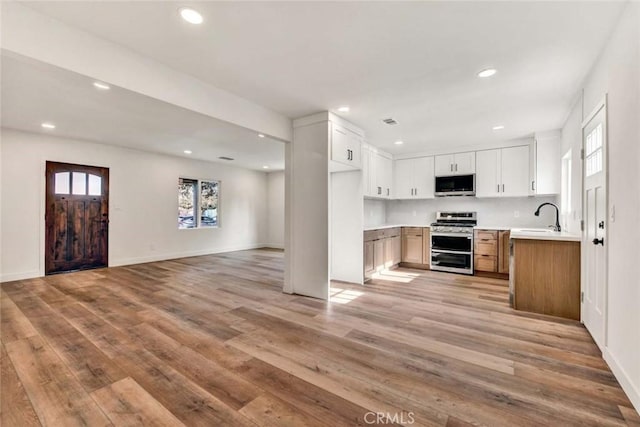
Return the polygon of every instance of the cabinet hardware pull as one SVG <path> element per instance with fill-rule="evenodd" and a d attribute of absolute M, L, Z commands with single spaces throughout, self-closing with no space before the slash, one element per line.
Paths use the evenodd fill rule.
<path fill-rule="evenodd" d="M 455 170 L 457 173 L 458 169 L 458 165 L 456 162 L 455 166 Z"/>
<path fill-rule="evenodd" d="M 505 190 L 505 184 L 502 184 L 502 191 L 504 194 Z"/>
<path fill-rule="evenodd" d="M 500 184 L 497 184 L 497 191 L 499 194 L 500 190 Z"/>
<path fill-rule="evenodd" d="M 532 181 L 531 184 L 531 190 L 534 191 L 535 191 L 535 181 Z"/>
<path fill-rule="evenodd" d="M 450 171 L 453 171 L 453 164 L 450 164 Z"/>
<path fill-rule="evenodd" d="M 415 195 L 418 195 L 418 190 L 416 187 L 415 191 Z"/>

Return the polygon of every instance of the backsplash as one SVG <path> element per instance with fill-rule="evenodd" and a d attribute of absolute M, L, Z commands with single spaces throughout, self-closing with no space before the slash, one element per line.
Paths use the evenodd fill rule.
<path fill-rule="evenodd" d="M 366 227 L 380 225 L 384 224 L 386 220 L 386 201 L 382 200 L 376 200 L 364 199 L 364 226 Z"/>
<path fill-rule="evenodd" d="M 551 196 L 549 197 L 494 198 L 489 199 L 470 197 L 449 197 L 424 200 L 381 201 L 365 200 L 365 225 L 371 226 L 385 223 L 410 224 L 428 224 L 435 221 L 436 211 L 476 211 L 478 216 L 478 226 L 529 227 L 544 228 L 555 223 L 555 211 L 552 206 L 543 208 L 539 217 L 534 216 L 534 212 L 539 205 L 545 202 L 558 203 L 557 197 Z M 385 210 L 385 219 L 380 218 L 382 214 L 379 203 L 386 203 Z"/>

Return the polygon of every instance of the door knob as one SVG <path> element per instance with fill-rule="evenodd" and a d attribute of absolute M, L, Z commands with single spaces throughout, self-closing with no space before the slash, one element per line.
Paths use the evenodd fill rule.
<path fill-rule="evenodd" d="M 602 244 L 600 245 L 604 246 L 604 238 L 599 238 L 601 239 L 594 238 L 592 242 L 595 245 Z"/>

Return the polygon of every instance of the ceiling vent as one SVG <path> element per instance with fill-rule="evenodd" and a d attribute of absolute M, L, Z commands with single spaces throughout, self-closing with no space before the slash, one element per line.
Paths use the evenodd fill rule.
<path fill-rule="evenodd" d="M 224 156 L 220 156 L 222 157 L 219 157 L 219 159 L 223 160 L 232 161 L 236 159 L 233 158 Z"/>
<path fill-rule="evenodd" d="M 385 118 L 387 119 L 382 119 L 383 122 L 388 125 L 397 125 L 398 123 L 398 121 L 396 119 L 392 118 Z"/>

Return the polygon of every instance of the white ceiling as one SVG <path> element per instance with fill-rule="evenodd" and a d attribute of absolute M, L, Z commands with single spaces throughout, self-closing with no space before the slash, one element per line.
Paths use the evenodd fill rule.
<path fill-rule="evenodd" d="M 43 13 L 144 54 L 209 83 L 294 118 L 344 105 L 352 107 L 344 117 L 365 129 L 371 143 L 395 153 L 419 152 L 435 148 L 493 143 L 560 127 L 579 89 L 625 5 L 619 1 L 450 2 L 387 2 L 29 2 L 23 3 Z M 200 27 L 187 24 L 177 17 L 177 7 L 191 3 L 206 19 Z M 499 71 L 490 79 L 478 79 L 475 73 L 490 65 Z M 381 123 L 381 118 L 394 117 L 401 123 L 393 128 Z M 505 125 L 501 132 L 491 131 L 492 125 Z M 406 142 L 402 147 L 392 145 L 398 138 Z"/>
<path fill-rule="evenodd" d="M 1 123 L 4 127 L 65 137 L 83 139 L 137 149 L 218 162 L 262 171 L 266 171 L 262 166 L 269 166 L 269 170 L 284 170 L 284 143 L 268 138 L 259 138 L 256 132 L 246 129 L 114 86 L 108 91 L 96 90 L 91 78 L 3 51 L 1 69 L 1 96 L 2 110 Z M 40 126 L 42 122 L 55 122 L 56 130 L 46 130 Z M 218 159 L 221 155 L 236 159 L 230 162 Z M 184 154 L 184 150 L 192 150 L 192 155 Z"/>

